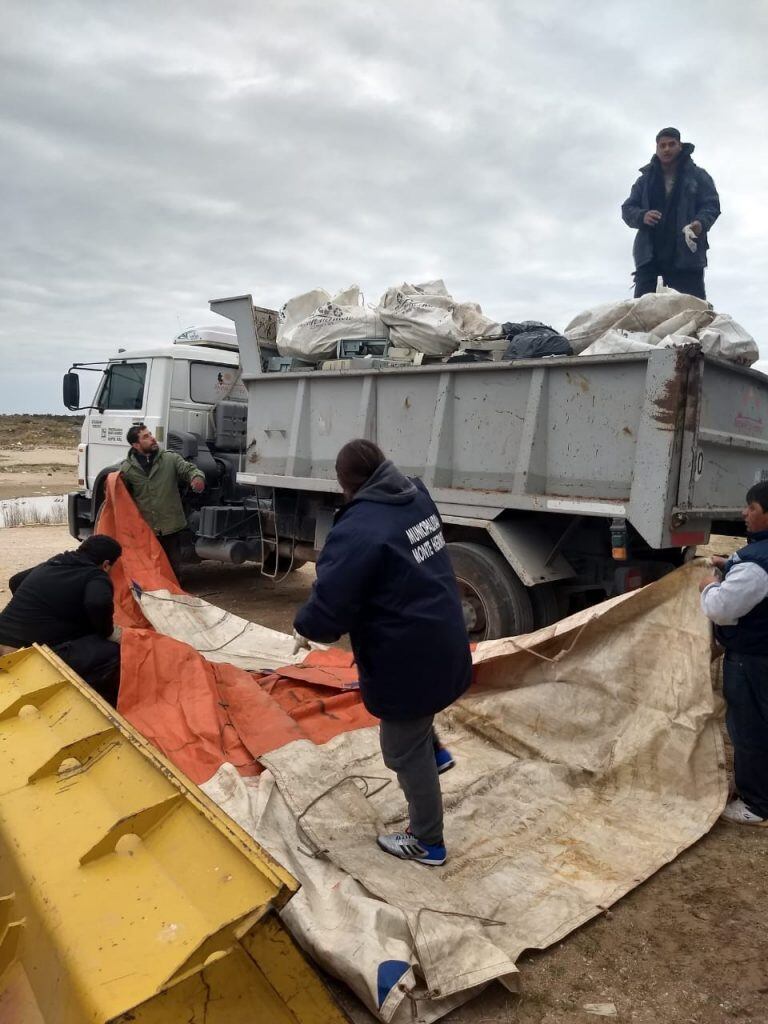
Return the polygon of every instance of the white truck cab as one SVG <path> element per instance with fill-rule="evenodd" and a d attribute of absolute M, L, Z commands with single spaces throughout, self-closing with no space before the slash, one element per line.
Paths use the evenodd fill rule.
<path fill-rule="evenodd" d="M 92 403 L 87 407 L 78 450 L 78 486 L 83 489 L 69 496 L 69 524 L 72 535 L 81 539 L 90 533 L 102 499 L 105 476 L 119 466 L 127 451 L 126 433 L 133 424 L 146 424 L 161 445 L 194 460 L 200 442 L 214 441 L 225 420 L 240 422 L 244 438 L 247 393 L 240 377 L 237 341 L 234 329 L 227 326 L 220 328 L 194 328 L 181 333 L 171 345 L 119 352 L 103 365 Z M 74 364 L 64 379 L 64 404 L 71 408 L 79 408 L 79 371 L 96 370 L 95 364 Z M 232 435 L 221 445 L 231 457 L 239 448 L 239 437 Z"/>

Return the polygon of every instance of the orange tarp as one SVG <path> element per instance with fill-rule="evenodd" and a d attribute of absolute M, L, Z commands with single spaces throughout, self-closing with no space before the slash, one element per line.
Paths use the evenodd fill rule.
<path fill-rule="evenodd" d="M 136 626 L 149 628 L 149 624 L 131 593 L 131 582 L 136 582 L 145 590 L 166 589 L 175 594 L 183 593 L 165 553 L 153 532 L 146 523 L 123 483 L 119 473 L 111 473 L 107 479 L 104 502 L 99 513 L 97 532 L 114 537 L 123 547 L 122 555 L 110 573 L 115 593 L 115 623 L 122 627 Z"/>
<path fill-rule="evenodd" d="M 339 692 L 340 684 L 331 682 L 331 664 L 323 665 L 324 683 L 315 684 L 295 681 L 278 672 L 258 676 L 231 665 L 208 662 L 190 646 L 150 630 L 131 629 L 124 632 L 121 656 L 121 681 L 118 708 L 125 717 L 182 771 L 198 784 L 210 778 L 224 761 L 233 764 L 243 776 L 259 773 L 258 757 L 296 739 L 309 739 L 320 744 L 343 732 L 376 724 L 376 720 L 364 710 L 358 690 Z M 341 676 L 349 676 L 350 655 L 339 650 L 336 655 Z"/>
<path fill-rule="evenodd" d="M 144 521 L 116 472 L 108 478 L 105 501 L 99 518 L 98 531 L 115 537 L 123 546 L 123 555 L 110 574 L 115 588 L 115 621 L 123 626 L 120 691 L 117 709 L 195 783 L 207 781 L 225 761 L 235 765 L 243 776 L 260 772 L 259 756 L 299 738 L 322 744 L 340 733 L 377 724 L 377 720 L 364 709 L 357 686 L 357 672 L 350 654 L 342 650 L 312 651 L 301 665 L 284 667 L 272 673 L 250 673 L 231 665 L 207 662 L 193 647 L 155 632 L 144 617 L 131 589 L 134 584 L 147 591 L 165 589 L 178 594 L 183 593 L 156 537 Z"/>

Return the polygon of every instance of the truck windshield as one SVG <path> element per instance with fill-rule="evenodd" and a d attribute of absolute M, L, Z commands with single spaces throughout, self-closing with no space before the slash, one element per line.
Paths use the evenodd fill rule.
<path fill-rule="evenodd" d="M 96 405 L 101 409 L 128 410 L 138 410 L 142 409 L 147 363 L 121 363 L 110 365 L 106 373 Z"/>

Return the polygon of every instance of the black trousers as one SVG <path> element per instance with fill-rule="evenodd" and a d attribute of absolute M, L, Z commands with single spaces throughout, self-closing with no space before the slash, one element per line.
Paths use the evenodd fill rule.
<path fill-rule="evenodd" d="M 60 657 L 98 693 L 113 706 L 117 706 L 120 672 L 120 645 L 95 634 L 67 641 L 52 648 Z"/>
<path fill-rule="evenodd" d="M 735 781 L 737 792 L 750 810 L 759 817 L 768 818 L 768 656 L 745 655 L 727 651 L 724 660 L 724 696 L 727 704 L 726 725 L 734 750 Z"/>
<path fill-rule="evenodd" d="M 694 296 L 706 300 L 704 281 L 704 268 L 681 270 L 660 266 L 655 260 L 638 268 L 634 273 L 635 285 L 634 297 L 638 298 L 645 294 L 656 291 L 658 277 L 661 276 L 664 284 L 682 293 Z"/>
<path fill-rule="evenodd" d="M 180 579 L 182 564 L 182 536 L 184 531 L 178 531 L 174 533 L 156 536 L 165 553 L 178 580 Z"/>

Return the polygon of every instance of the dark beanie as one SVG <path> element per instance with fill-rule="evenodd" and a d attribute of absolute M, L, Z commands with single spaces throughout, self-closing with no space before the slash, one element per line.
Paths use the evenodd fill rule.
<path fill-rule="evenodd" d="M 673 127 L 667 127 L 658 132 L 655 140 L 658 144 L 659 139 L 663 137 L 671 137 L 675 139 L 679 142 L 681 141 L 681 135 L 679 130 Z"/>

